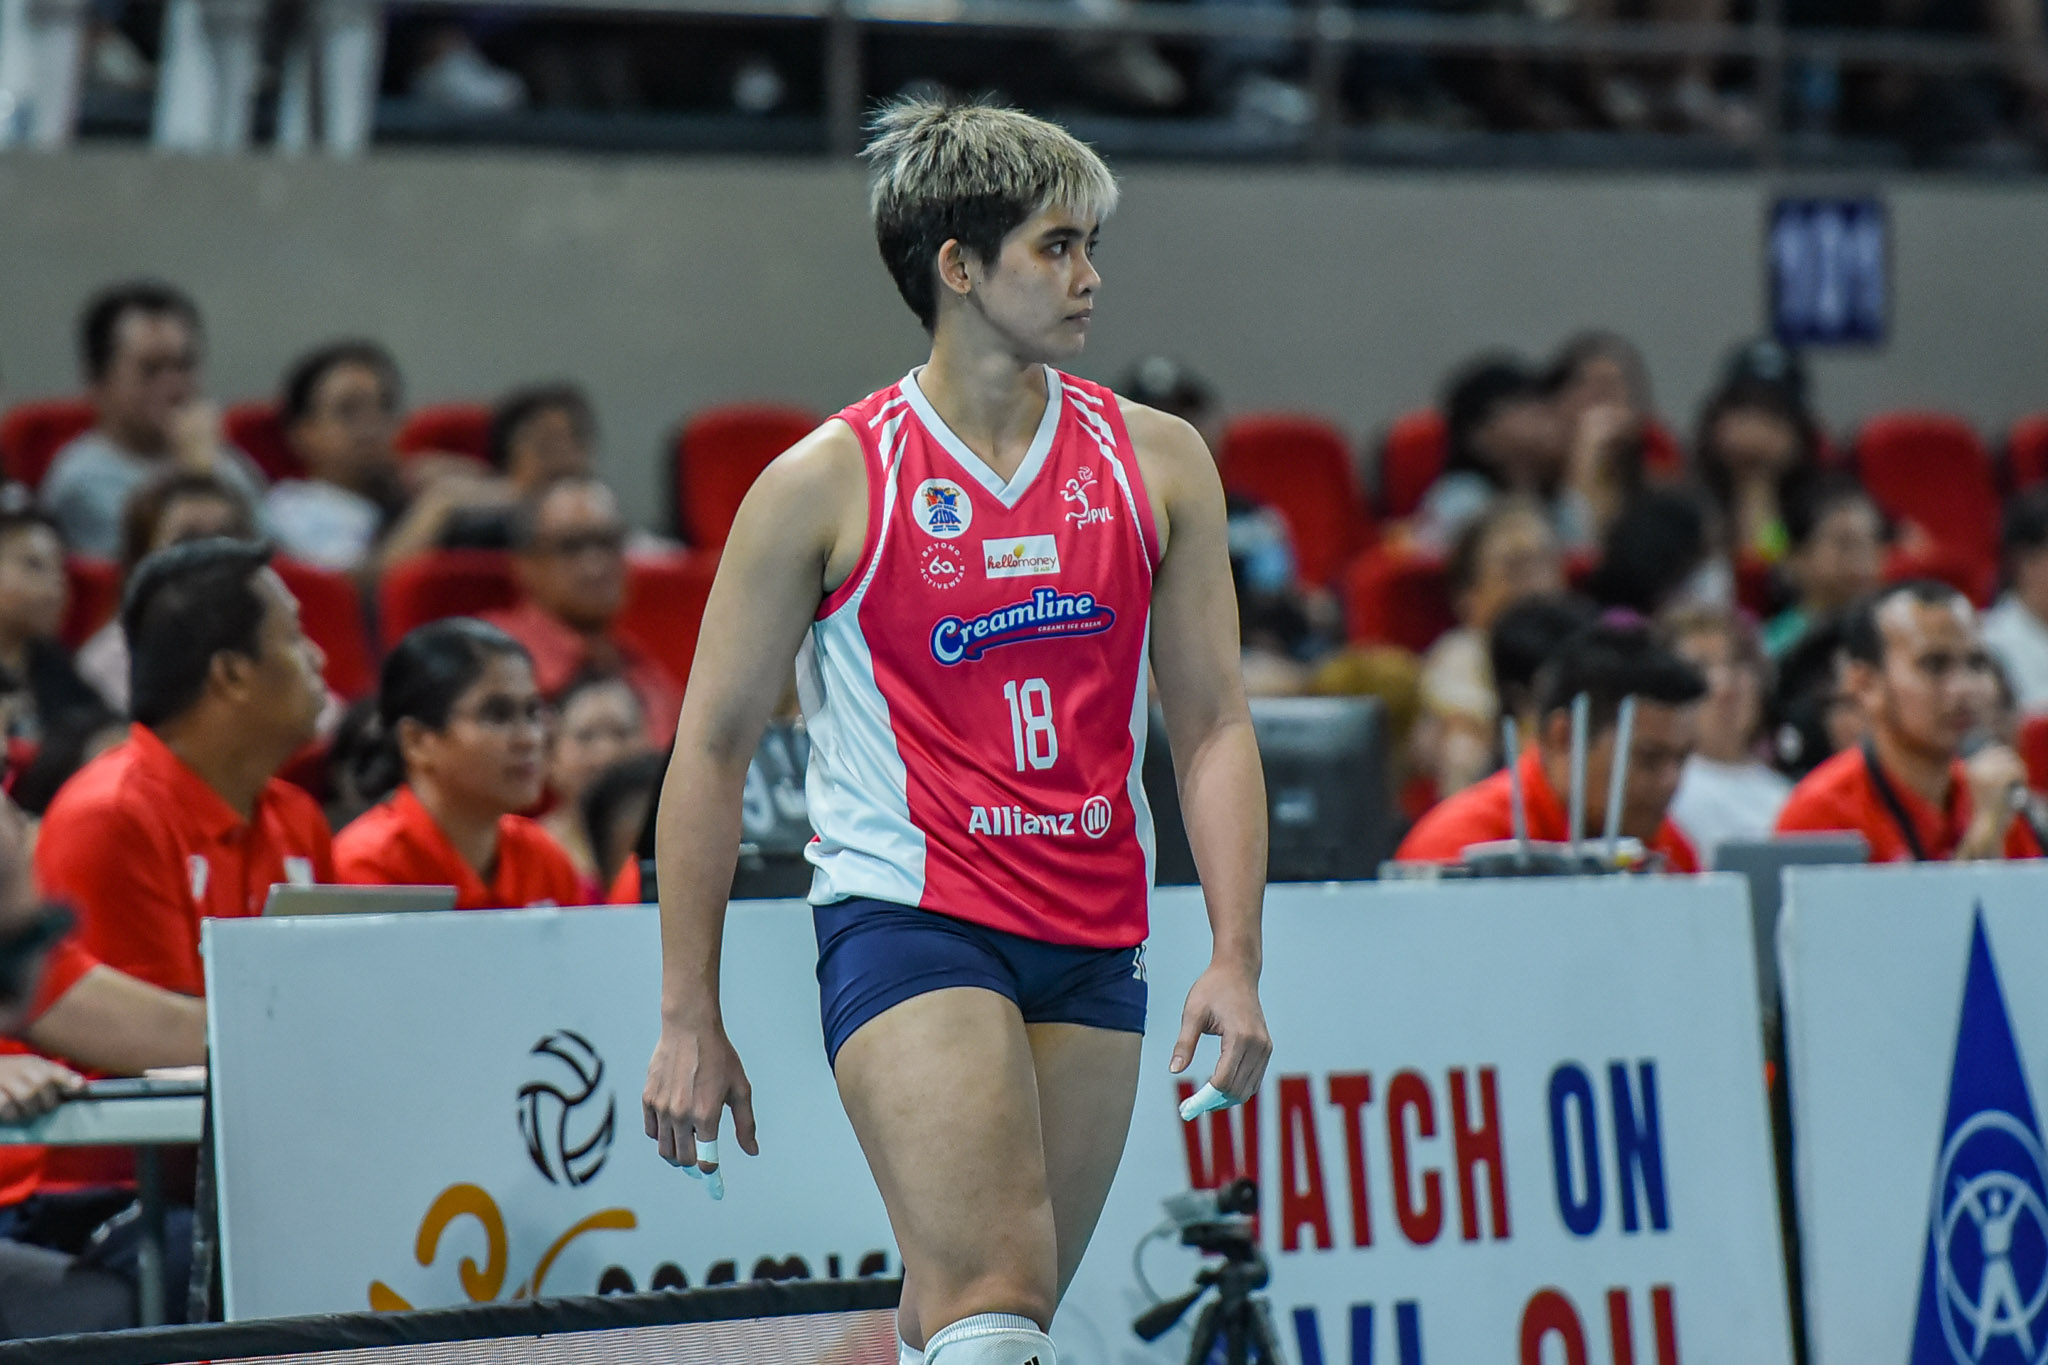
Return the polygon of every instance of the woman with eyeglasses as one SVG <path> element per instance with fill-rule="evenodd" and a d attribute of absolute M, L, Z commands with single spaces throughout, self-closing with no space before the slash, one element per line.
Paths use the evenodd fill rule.
<path fill-rule="evenodd" d="M 362 793 L 381 800 L 337 835 L 333 853 L 340 882 L 376 885 L 454 885 L 457 910 L 576 904 L 581 900 L 578 877 L 568 857 L 540 825 L 517 814 L 540 799 L 549 716 L 527 651 L 503 630 L 472 618 L 447 618 L 413 629 L 384 661 L 377 701 L 378 741 L 367 745 L 355 776 Z"/>

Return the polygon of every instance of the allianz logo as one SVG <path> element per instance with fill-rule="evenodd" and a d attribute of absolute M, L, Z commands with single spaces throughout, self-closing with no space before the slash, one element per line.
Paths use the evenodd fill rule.
<path fill-rule="evenodd" d="M 1034 812 L 1019 806 L 970 806 L 966 832 L 994 837 L 1067 837 L 1078 832 L 1091 839 L 1100 838 L 1112 823 L 1113 809 L 1106 799 L 1098 795 L 1089 797 L 1079 812 Z"/>

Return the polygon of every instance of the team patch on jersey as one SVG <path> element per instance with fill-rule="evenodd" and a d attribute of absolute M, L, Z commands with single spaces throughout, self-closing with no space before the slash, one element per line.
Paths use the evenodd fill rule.
<path fill-rule="evenodd" d="M 1020 577 L 1059 574 L 1060 566 L 1057 546 L 1053 535 L 1044 534 L 1019 537 L 1006 540 L 983 540 L 982 551 L 985 573 L 988 578 Z"/>
<path fill-rule="evenodd" d="M 1049 587 L 1039 587 L 1027 601 L 1010 604 L 965 620 L 957 615 L 944 617 L 932 628 L 930 651 L 935 661 L 948 666 L 976 660 L 992 648 L 1031 641 L 1100 633 L 1112 627 L 1116 613 L 1089 593 L 1066 594 Z"/>
<path fill-rule="evenodd" d="M 1062 492 L 1063 499 L 1077 506 L 1066 514 L 1068 520 L 1082 526 L 1106 523 L 1114 520 L 1112 508 L 1105 506 L 1095 506 L 1092 500 L 1097 494 L 1097 481 L 1092 470 L 1085 466 L 1078 469 L 1075 476 L 1067 479 Z"/>
<path fill-rule="evenodd" d="M 966 572 L 966 556 L 960 548 L 940 540 L 926 547 L 920 559 L 920 572 L 925 581 L 932 586 L 943 590 L 958 586 L 964 580 Z"/>
<path fill-rule="evenodd" d="M 947 479 L 934 478 L 923 481 L 916 490 L 912 500 L 912 513 L 920 527 L 928 534 L 938 539 L 949 540 L 960 536 L 966 532 L 972 520 L 972 504 L 966 492 L 959 484 Z"/>

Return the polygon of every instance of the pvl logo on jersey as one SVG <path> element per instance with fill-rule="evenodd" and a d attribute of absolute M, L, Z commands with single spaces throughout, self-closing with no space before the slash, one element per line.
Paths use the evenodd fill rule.
<path fill-rule="evenodd" d="M 1066 512 L 1067 520 L 1081 526 L 1110 522 L 1114 519 L 1112 509 L 1106 506 L 1094 506 L 1091 500 L 1097 481 L 1092 468 L 1080 467 L 1075 476 L 1067 479 L 1062 492 L 1062 499 L 1076 504 L 1076 509 Z"/>
<path fill-rule="evenodd" d="M 981 546 L 986 577 L 993 579 L 1058 574 L 1061 569 L 1055 536 L 1045 534 L 1020 537 L 1007 540 L 984 540 Z"/>
<path fill-rule="evenodd" d="M 2048 1355 L 2048 1161 L 1979 910 L 1973 930 L 1941 1148 L 1936 1167 L 1910 1365 L 2039 1365 Z"/>
<path fill-rule="evenodd" d="M 923 481 L 915 491 L 912 501 L 912 514 L 920 528 L 933 537 L 944 540 L 957 538 L 966 532 L 972 521 L 972 504 L 965 490 L 952 480 L 935 478 Z"/>

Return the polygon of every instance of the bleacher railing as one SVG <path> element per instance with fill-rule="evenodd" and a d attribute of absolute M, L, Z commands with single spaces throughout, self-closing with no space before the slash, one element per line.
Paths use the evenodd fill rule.
<path fill-rule="evenodd" d="M 1756 164 L 1769 170 L 1784 162 L 1787 70 L 1794 64 L 1878 67 L 1936 76 L 2048 69 L 2048 52 L 1986 38 L 1787 27 L 1781 0 L 1759 0 L 1753 22 L 1728 25 L 1560 20 L 1501 15 L 1444 15 L 1356 11 L 1340 0 L 1285 6 L 1143 0 L 1077 5 L 1071 0 L 496 0 L 492 12 L 812 21 L 823 26 L 824 143 L 834 155 L 851 156 L 859 145 L 867 92 L 862 38 L 867 31 L 947 29 L 964 35 L 1059 35 L 1076 39 L 1140 36 L 1162 40 L 1276 40 L 1306 47 L 1315 115 L 1298 139 L 1298 154 L 1328 161 L 1343 156 L 1343 64 L 1357 50 L 1397 51 L 1439 56 L 1519 56 L 1551 60 L 1712 58 L 1751 64 L 1759 132 L 1749 148 Z M 252 54 L 264 21 L 265 0 L 167 0 L 161 86 L 155 103 L 154 141 L 172 149 L 234 151 L 248 145 L 256 66 L 236 58 L 242 46 Z M 318 145 L 347 156 L 367 145 L 377 85 L 382 6 L 375 0 L 309 0 L 295 8 L 300 33 L 286 57 L 277 141 L 289 150 Z M 49 74 L 39 89 L 31 65 L 45 56 L 66 61 L 63 29 L 85 23 L 88 0 L 0 0 L 0 148 L 15 140 L 62 146 L 76 127 L 77 78 Z M 476 0 L 410 0 L 409 8 L 477 9 Z"/>

